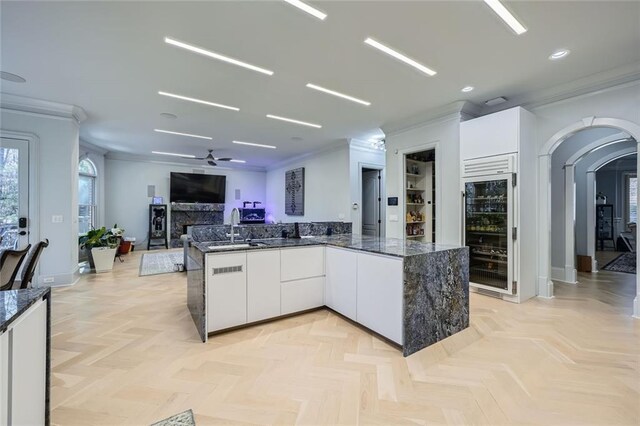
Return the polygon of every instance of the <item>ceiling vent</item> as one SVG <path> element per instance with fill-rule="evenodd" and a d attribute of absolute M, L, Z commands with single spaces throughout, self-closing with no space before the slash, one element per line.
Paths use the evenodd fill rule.
<path fill-rule="evenodd" d="M 507 101 L 507 98 L 503 97 L 496 97 L 498 98 L 494 98 L 487 101 L 485 103 L 486 106 L 495 106 L 503 103 Z"/>

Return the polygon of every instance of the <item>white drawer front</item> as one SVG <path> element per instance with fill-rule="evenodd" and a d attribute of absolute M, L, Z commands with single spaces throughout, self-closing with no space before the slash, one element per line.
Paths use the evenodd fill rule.
<path fill-rule="evenodd" d="M 325 275 L 325 246 L 310 247 L 285 249 L 281 249 L 281 281 L 284 282 L 322 276 Z"/>
<path fill-rule="evenodd" d="M 324 277 L 317 277 L 306 279 L 286 282 L 281 284 L 281 312 L 283 315 L 318 307 L 324 306 Z"/>

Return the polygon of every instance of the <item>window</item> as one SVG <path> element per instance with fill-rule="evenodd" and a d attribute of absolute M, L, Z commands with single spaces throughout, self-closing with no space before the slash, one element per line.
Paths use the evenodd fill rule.
<path fill-rule="evenodd" d="M 637 223 L 637 176 L 634 174 L 627 174 L 625 177 L 625 202 L 626 206 L 625 213 L 625 225 L 630 222 Z"/>
<path fill-rule="evenodd" d="M 97 174 L 95 165 L 88 159 L 80 160 L 79 167 L 79 188 L 78 192 L 79 214 L 79 233 L 83 234 L 96 227 L 96 182 Z"/>

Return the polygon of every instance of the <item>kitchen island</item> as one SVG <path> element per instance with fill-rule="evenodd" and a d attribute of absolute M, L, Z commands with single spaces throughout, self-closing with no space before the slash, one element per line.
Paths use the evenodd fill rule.
<path fill-rule="evenodd" d="M 402 349 L 403 354 L 407 356 L 468 327 L 469 321 L 468 248 L 347 234 L 343 235 L 294 239 L 268 239 L 232 244 L 221 242 L 194 242 L 190 244 L 188 260 L 188 306 L 203 343 L 212 334 L 315 309 L 327 307 L 373 332 Z"/>

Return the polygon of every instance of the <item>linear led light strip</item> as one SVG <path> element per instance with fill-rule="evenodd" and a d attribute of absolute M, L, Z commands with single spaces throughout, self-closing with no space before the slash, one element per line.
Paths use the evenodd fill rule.
<path fill-rule="evenodd" d="M 292 119 L 274 115 L 268 114 L 267 113 L 266 117 L 274 119 L 301 125 L 317 128 L 321 128 L 322 126 L 320 125 L 306 122 Z"/>
<path fill-rule="evenodd" d="M 183 154 L 166 152 L 152 151 L 153 154 L 163 155 L 180 157 L 185 158 L 197 158 L 193 155 Z"/>
<path fill-rule="evenodd" d="M 253 65 L 239 60 L 216 53 L 196 46 L 173 39 L 169 37 L 165 37 L 164 41 L 168 44 L 188 50 L 192 52 L 216 59 L 242 67 L 271 76 L 275 73 L 270 70 Z"/>
<path fill-rule="evenodd" d="M 155 132 L 170 134 L 189 137 L 202 139 L 211 140 L 212 140 L 212 137 L 198 135 L 186 133 L 157 129 L 154 129 Z"/>
<path fill-rule="evenodd" d="M 369 106 L 372 104 L 370 102 L 359 99 L 342 93 L 321 87 L 311 83 L 307 83 L 306 87 L 342 98 L 354 102 L 367 106 Z"/>
<path fill-rule="evenodd" d="M 364 42 L 369 45 L 413 67 L 430 76 L 434 76 L 437 72 L 402 54 L 376 41 L 371 38 L 367 38 Z"/>
<path fill-rule="evenodd" d="M 251 146 L 264 148 L 275 149 L 276 149 L 276 146 L 260 144 L 256 143 L 239 141 L 231 141 L 235 144 Z"/>
<path fill-rule="evenodd" d="M 326 14 L 315 8 L 299 0 L 283 0 L 287 3 L 323 21 L 327 16 Z"/>
<path fill-rule="evenodd" d="M 524 34 L 527 30 L 514 16 L 499 0 L 483 0 L 505 23 L 518 35 Z"/>
<path fill-rule="evenodd" d="M 230 110 L 239 111 L 239 108 L 215 103 L 208 101 L 198 99 L 161 91 L 159 91 L 158 94 L 164 96 L 170 97 L 186 101 L 197 103 Z"/>

